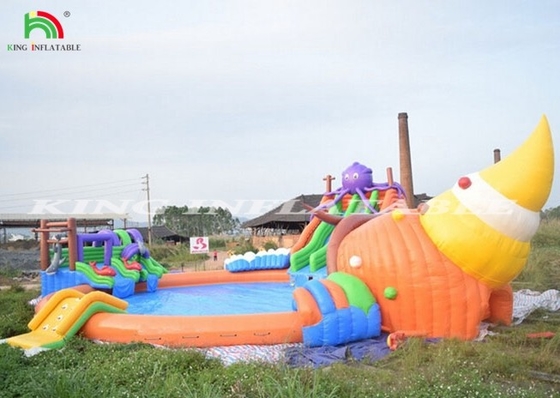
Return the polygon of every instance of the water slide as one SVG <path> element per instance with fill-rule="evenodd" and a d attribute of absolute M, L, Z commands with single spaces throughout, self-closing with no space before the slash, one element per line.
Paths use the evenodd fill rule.
<path fill-rule="evenodd" d="M 125 301 L 100 291 L 95 291 L 86 294 L 73 289 L 63 289 L 55 293 L 28 324 L 31 332 L 9 338 L 5 341 L 10 345 L 26 349 L 38 347 L 49 348 L 59 348 L 63 346 L 66 339 L 76 334 L 93 315 L 100 312 L 117 313 L 124 313 L 129 303 Z"/>
<path fill-rule="evenodd" d="M 317 272 L 326 266 L 326 259 L 327 245 L 334 226 L 321 221 L 315 223 L 309 224 L 300 239 L 306 242 L 302 245 L 298 242 L 292 251 L 290 261 L 291 271 L 296 272 L 302 270 L 309 265 L 309 272 Z M 336 206 L 330 207 L 328 211 L 331 214 L 339 214 L 345 216 L 359 212 L 370 212 L 364 206 L 358 194 L 349 195 L 349 200 L 339 202 Z M 377 203 L 378 197 L 377 191 L 374 191 L 370 198 L 370 202 L 374 207 Z"/>
<path fill-rule="evenodd" d="M 118 230 L 114 233 L 106 229 L 88 237 L 81 236 L 82 241 L 91 243 L 80 248 L 78 252 L 78 259 L 75 263 L 75 272 L 71 271 L 67 260 L 59 261 L 55 271 L 42 273 L 42 295 L 46 296 L 61 289 L 83 284 L 87 284 L 97 289 L 112 289 L 115 296 L 123 298 L 133 294 L 136 284 L 140 282 L 147 282 L 150 291 L 157 289 L 158 281 L 167 270 L 155 260 L 149 256 L 149 251 L 138 243 L 129 243 L 125 246 L 121 245 L 121 241 L 131 242 L 130 234 L 123 230 Z M 69 258 L 68 248 L 63 248 L 58 257 Z M 138 239 L 139 232 L 129 231 Z M 108 245 L 99 246 L 104 243 Z"/>
<path fill-rule="evenodd" d="M 331 233 L 335 227 L 324 222 L 320 221 L 313 225 L 308 225 L 307 229 L 311 231 L 310 233 L 304 230 L 303 238 L 307 241 L 305 245 L 297 250 L 292 249 L 290 260 L 291 270 L 294 271 L 298 271 L 309 265 L 309 258 L 314 252 L 322 247 L 327 243 Z M 333 206 L 327 211 L 331 214 L 337 214 L 339 210 L 337 206 Z"/>
<path fill-rule="evenodd" d="M 95 272 L 92 266 L 88 264 L 79 261 L 75 261 L 76 270 L 85 277 L 85 279 L 80 281 L 82 284 L 87 282 L 93 286 L 100 288 L 112 288 L 114 285 L 114 277 L 107 275 L 101 275 Z"/>
<path fill-rule="evenodd" d="M 167 269 L 166 269 L 154 259 L 151 257 L 146 258 L 142 257 L 139 260 L 139 261 L 148 273 L 151 274 L 155 275 L 159 278 L 161 278 L 163 274 L 167 273 Z"/>

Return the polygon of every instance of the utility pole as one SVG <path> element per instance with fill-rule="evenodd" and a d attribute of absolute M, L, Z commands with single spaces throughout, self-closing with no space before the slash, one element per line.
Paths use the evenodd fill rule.
<path fill-rule="evenodd" d="M 151 246 L 152 242 L 152 229 L 151 218 L 150 199 L 150 195 L 149 178 L 149 174 L 147 174 L 141 178 L 146 180 L 142 183 L 146 185 L 146 188 L 142 190 L 144 190 L 147 194 L 147 202 L 148 222 L 148 245 Z"/>

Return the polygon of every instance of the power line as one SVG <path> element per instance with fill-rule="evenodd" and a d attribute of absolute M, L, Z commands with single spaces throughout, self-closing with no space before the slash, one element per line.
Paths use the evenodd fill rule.
<path fill-rule="evenodd" d="M 69 191 L 78 190 L 77 194 L 78 193 L 93 191 L 90 189 L 82 189 L 84 188 L 110 186 L 108 185 L 120 184 L 120 186 L 130 186 L 138 184 L 138 179 L 129 179 L 125 180 L 101 183 L 70 187 L 62 188 L 49 189 L 45 190 L 33 191 L 18 193 L 6 194 L 0 195 L 0 198 L 17 196 L 18 197 L 30 195 L 44 194 L 50 192 L 60 193 L 62 191 Z M 99 190 L 104 188 L 98 188 L 92 190 Z M 136 183 L 132 183 L 132 181 L 136 181 Z M 122 184 L 124 183 L 130 183 L 128 184 Z"/>
<path fill-rule="evenodd" d="M 105 195 L 112 195 L 120 193 L 136 192 L 140 191 L 140 187 L 134 190 L 128 189 L 123 191 L 122 188 L 126 188 L 138 184 L 131 184 L 127 185 L 124 185 L 106 188 L 92 189 L 88 191 L 68 192 L 59 192 L 47 194 L 37 194 L 27 198 L 23 197 L 19 197 L 10 199 L 0 199 L 0 202 L 11 202 L 15 200 L 26 200 L 40 198 L 50 198 L 63 196 L 78 195 L 86 195 L 85 199 L 90 196 L 95 194 L 95 192 L 101 192 Z"/>
<path fill-rule="evenodd" d="M 67 194 L 55 194 L 39 196 L 28 198 L 8 199 L 0 200 L 0 202 L 10 203 L 18 201 L 28 201 L 48 199 L 57 200 L 68 200 L 91 199 L 98 199 L 123 194 L 135 193 L 139 193 L 142 191 L 139 187 L 138 189 L 118 190 L 106 190 L 101 193 L 103 194 L 86 194 L 75 196 L 71 196 Z M 0 205 L 0 209 L 5 206 Z"/>

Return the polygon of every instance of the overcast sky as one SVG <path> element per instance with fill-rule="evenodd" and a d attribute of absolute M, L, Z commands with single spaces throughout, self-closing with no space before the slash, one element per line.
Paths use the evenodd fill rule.
<path fill-rule="evenodd" d="M 386 167 L 392 167 L 399 180 L 398 112 L 408 112 L 415 192 L 435 195 L 451 187 L 460 176 L 492 165 L 495 147 L 506 157 L 534 130 L 542 114 L 547 115 L 557 143 L 560 124 L 560 2 L 507 0 L 313 1 L 194 1 L 158 2 L 139 0 L 35 1 L 3 0 L 0 4 L 0 213 L 28 213 L 45 201 L 66 200 L 65 205 L 91 212 L 102 199 L 131 213 L 139 221 L 145 220 L 138 204 L 146 199 L 142 177 L 149 173 L 152 211 L 162 205 L 229 204 L 238 215 L 252 217 L 271 208 L 272 203 L 311 193 L 323 193 L 325 174 L 335 175 L 334 187 L 340 186 L 340 172 L 356 160 L 374 169 L 374 181 L 386 181 Z M 38 10 L 50 12 L 64 27 L 64 39 L 45 40 L 42 30 L 33 30 L 30 39 L 24 39 L 24 14 Z M 80 52 L 7 51 L 8 44 L 80 44 Z M 547 207 L 560 206 L 560 189 L 555 182 Z"/>

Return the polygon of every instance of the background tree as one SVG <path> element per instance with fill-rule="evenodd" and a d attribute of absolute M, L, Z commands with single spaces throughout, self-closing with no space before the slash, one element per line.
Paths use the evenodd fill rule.
<path fill-rule="evenodd" d="M 181 207 L 175 206 L 166 206 L 157 210 L 153 220 L 153 225 L 163 225 L 180 234 L 187 236 L 204 236 L 234 233 L 240 226 L 240 221 L 232 215 L 229 209 L 220 207 L 196 207 L 190 208 L 186 205 Z"/>
<path fill-rule="evenodd" d="M 552 208 L 550 208 L 543 211 L 542 212 L 541 214 L 543 219 L 560 219 L 560 206 Z"/>

